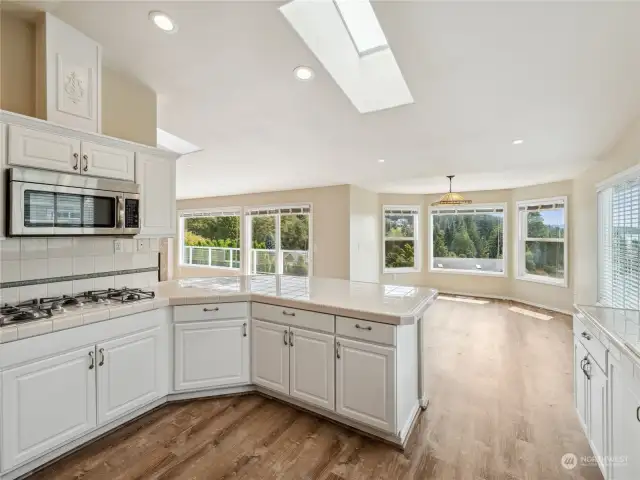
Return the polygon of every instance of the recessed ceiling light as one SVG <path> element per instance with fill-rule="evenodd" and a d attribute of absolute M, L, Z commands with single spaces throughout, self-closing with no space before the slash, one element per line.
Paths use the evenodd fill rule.
<path fill-rule="evenodd" d="M 523 143 L 523 140 L 521 139 L 517 139 L 513 140 L 512 144 L 515 145 L 519 145 Z"/>
<path fill-rule="evenodd" d="M 168 33 L 175 33 L 179 27 L 174 22 L 168 15 L 163 12 L 159 11 L 151 11 L 149 14 L 149 19 L 159 28 L 164 31 Z"/>
<path fill-rule="evenodd" d="M 378 163 L 383 163 L 386 161 L 383 159 L 378 159 Z"/>
<path fill-rule="evenodd" d="M 314 71 L 309 67 L 305 66 L 298 66 L 298 67 L 294 69 L 294 74 L 297 79 L 303 81 L 307 81 L 313 79 L 315 75 Z"/>

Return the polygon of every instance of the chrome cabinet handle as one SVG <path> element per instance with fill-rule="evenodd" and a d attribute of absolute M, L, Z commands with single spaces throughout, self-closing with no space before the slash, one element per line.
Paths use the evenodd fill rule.
<path fill-rule="evenodd" d="M 285 310 L 283 310 L 282 313 L 283 315 L 288 316 L 295 316 L 295 312 L 290 313 Z"/>
<path fill-rule="evenodd" d="M 639 406 L 636 411 L 636 417 L 639 423 L 640 421 L 640 406 Z"/>
<path fill-rule="evenodd" d="M 336 347 L 336 355 L 337 359 L 339 359 L 341 358 L 340 351 L 340 346 L 341 346 L 340 342 L 337 342 Z"/>
<path fill-rule="evenodd" d="M 288 330 L 286 328 L 284 331 L 284 345 L 288 345 L 287 338 L 288 334 Z"/>
<path fill-rule="evenodd" d="M 203 311 L 206 312 L 214 312 L 219 310 L 219 307 L 216 307 L 212 309 L 209 309 L 205 307 L 204 309 L 203 307 Z"/>
<path fill-rule="evenodd" d="M 75 165 L 73 167 L 74 170 L 78 170 L 79 166 L 79 155 L 78 153 L 74 153 L 73 156 L 75 160 Z"/>
<path fill-rule="evenodd" d="M 591 378 L 590 369 L 591 365 L 590 360 L 589 362 L 588 358 L 584 358 L 585 362 L 583 368 L 582 367 L 583 372 L 589 381 Z M 587 367 L 589 367 L 589 372 L 587 371 Z"/>
<path fill-rule="evenodd" d="M 289 332 L 289 344 L 292 348 L 294 346 L 293 339 L 293 332 Z"/>
<path fill-rule="evenodd" d="M 372 329 L 372 327 L 370 326 L 363 327 L 358 324 L 355 324 L 355 327 L 358 329 L 371 331 Z"/>
<path fill-rule="evenodd" d="M 95 365 L 94 352 L 89 352 L 90 362 L 89 368 L 90 370 L 94 369 Z"/>
<path fill-rule="evenodd" d="M 104 349 L 102 348 L 99 349 L 100 357 L 100 361 L 98 365 L 101 366 L 103 366 L 105 362 L 105 360 Z"/>
<path fill-rule="evenodd" d="M 591 340 L 592 338 L 592 337 L 588 332 L 584 331 L 585 332 L 582 332 L 581 336 L 587 340 Z"/>
<path fill-rule="evenodd" d="M 88 171 L 88 158 L 87 154 L 84 154 L 83 157 L 84 163 L 85 161 L 83 171 L 86 172 Z"/>
<path fill-rule="evenodd" d="M 247 323 L 244 323 L 243 326 L 243 337 L 247 337 Z"/>

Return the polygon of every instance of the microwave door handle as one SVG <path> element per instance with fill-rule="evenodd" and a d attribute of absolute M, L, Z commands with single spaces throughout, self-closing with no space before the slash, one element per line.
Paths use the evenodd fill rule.
<path fill-rule="evenodd" d="M 123 226 L 124 210 L 124 204 L 123 197 L 121 196 L 117 196 L 116 199 L 116 214 L 115 212 L 116 220 L 116 228 L 119 229 L 123 229 L 124 225 Z"/>

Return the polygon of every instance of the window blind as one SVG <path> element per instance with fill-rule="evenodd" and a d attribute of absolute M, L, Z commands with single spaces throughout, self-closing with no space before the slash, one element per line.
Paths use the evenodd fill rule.
<path fill-rule="evenodd" d="M 416 215 L 420 213 L 418 207 L 403 206 L 401 207 L 384 207 L 384 215 Z"/>
<path fill-rule="evenodd" d="M 545 204 L 541 204 L 523 205 L 519 206 L 519 211 L 540 211 L 565 208 L 564 202 L 556 202 L 554 203 Z"/>
<path fill-rule="evenodd" d="M 307 214 L 311 213 L 311 209 L 310 205 L 299 205 L 295 206 L 278 207 L 276 206 L 266 207 L 262 207 L 250 208 L 246 210 L 245 214 L 248 216 L 269 215 L 284 214 Z"/>
<path fill-rule="evenodd" d="M 640 309 L 640 176 L 630 179 L 598 192 L 598 291 L 599 302 L 604 305 L 619 308 Z"/>
<path fill-rule="evenodd" d="M 192 218 L 205 217 L 228 216 L 240 216 L 240 210 L 204 210 L 200 211 L 179 211 L 179 218 Z"/>
<path fill-rule="evenodd" d="M 441 215 L 451 215 L 462 214 L 466 215 L 475 214 L 502 213 L 504 212 L 504 207 L 500 206 L 494 207 L 483 207 L 473 208 L 469 207 L 455 208 L 450 208 L 432 209 L 431 212 L 432 214 Z"/>

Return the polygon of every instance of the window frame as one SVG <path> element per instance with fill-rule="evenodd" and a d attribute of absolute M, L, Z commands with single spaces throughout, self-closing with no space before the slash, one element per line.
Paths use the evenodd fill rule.
<path fill-rule="evenodd" d="M 251 274 L 251 262 L 249 258 L 253 249 L 252 244 L 252 228 L 251 221 L 252 217 L 257 215 L 250 215 L 249 212 L 253 210 L 263 210 L 297 208 L 309 208 L 309 213 L 301 213 L 309 216 L 309 238 L 308 261 L 308 273 L 306 277 L 299 276 L 302 278 L 308 278 L 313 276 L 314 245 L 313 240 L 313 204 L 310 202 L 295 202 L 293 203 L 282 203 L 262 205 L 250 205 L 243 208 L 242 215 L 245 219 L 244 223 L 241 221 L 244 230 L 243 243 L 246 247 L 246 257 L 247 261 L 243 264 L 243 273 L 247 275 L 286 275 L 282 273 L 283 262 L 280 262 L 281 246 L 281 226 L 280 217 L 283 213 L 276 213 L 270 214 L 277 217 L 275 222 L 276 228 L 274 240 L 276 244 L 276 272 L 272 274 Z M 268 214 L 263 215 L 268 217 Z"/>
<path fill-rule="evenodd" d="M 515 239 L 516 243 L 517 260 L 515 264 L 517 280 L 532 282 L 567 288 L 569 283 L 569 241 L 568 202 L 568 196 L 558 196 L 546 198 L 517 201 L 515 210 L 516 220 L 516 235 Z M 556 279 L 539 275 L 530 274 L 526 273 L 526 241 L 540 241 L 552 243 L 563 243 L 564 247 L 564 275 L 562 279 Z M 524 218 L 528 212 L 527 210 L 520 211 L 520 207 L 536 206 L 563 203 L 563 221 L 565 226 L 563 239 L 528 238 L 527 233 L 527 229 L 528 223 Z"/>
<path fill-rule="evenodd" d="M 178 211 L 178 243 L 179 247 L 178 264 L 178 268 L 198 268 L 205 269 L 224 270 L 232 272 L 244 272 L 244 265 L 245 261 L 244 240 L 245 236 L 243 230 L 243 224 L 242 219 L 243 211 L 242 207 L 224 207 L 193 209 L 182 209 Z M 239 250 L 240 256 L 240 267 L 229 267 L 205 265 L 184 264 L 184 257 L 185 221 L 187 217 L 182 216 L 186 213 L 224 213 L 235 213 L 232 215 L 224 215 L 227 216 L 239 216 L 239 222 L 240 246 Z M 201 218 L 208 218 L 217 216 L 219 215 L 201 215 Z"/>
<path fill-rule="evenodd" d="M 413 273 L 418 273 L 422 271 L 421 238 L 421 205 L 411 205 L 386 205 L 382 205 L 381 220 L 381 228 L 382 242 L 381 246 L 382 264 L 382 274 Z M 418 211 L 412 214 L 414 217 L 414 234 L 413 238 L 409 237 L 386 237 L 386 210 L 402 210 L 404 209 L 409 210 L 409 209 Z M 405 240 L 414 242 L 414 267 L 395 267 L 387 268 L 385 264 L 386 258 L 386 253 L 385 242 L 388 240 Z"/>
<path fill-rule="evenodd" d="M 508 276 L 508 242 L 507 244 L 508 206 L 506 202 L 487 203 L 455 206 L 429 206 L 428 211 L 428 272 L 438 274 L 468 275 L 499 278 L 504 278 Z M 469 209 L 470 208 L 486 209 L 495 208 L 503 208 L 503 230 L 502 234 L 503 240 L 503 272 L 495 272 L 476 270 L 466 270 L 433 268 L 433 211 L 451 211 L 455 212 L 459 210 Z"/>

